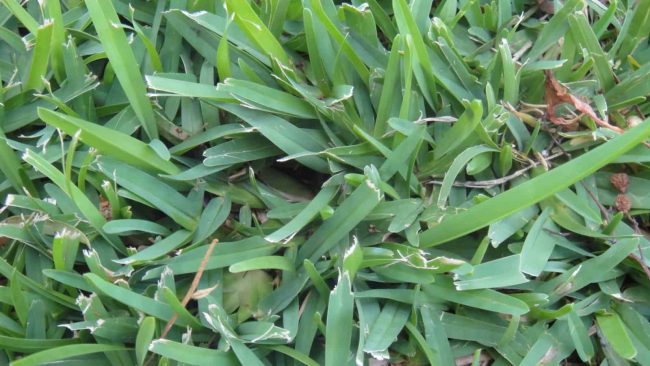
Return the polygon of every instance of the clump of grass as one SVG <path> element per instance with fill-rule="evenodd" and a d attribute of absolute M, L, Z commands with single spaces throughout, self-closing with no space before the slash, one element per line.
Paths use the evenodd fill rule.
<path fill-rule="evenodd" d="M 302 0 L 0 1 L 0 191 L 4 204 L 0 212 L 0 363 L 16 365 L 78 364 L 125 365 L 425 365 L 650 364 L 649 296 L 648 187 L 650 88 L 650 1 L 401 0 L 335 1 Z"/>

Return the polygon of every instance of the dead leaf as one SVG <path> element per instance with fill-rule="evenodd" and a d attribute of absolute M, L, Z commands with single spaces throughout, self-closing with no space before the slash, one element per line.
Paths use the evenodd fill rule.
<path fill-rule="evenodd" d="M 620 127 L 614 126 L 599 118 L 590 105 L 570 93 L 569 90 L 558 82 L 550 70 L 545 70 L 546 81 L 545 82 L 545 94 L 547 106 L 547 111 L 549 119 L 553 124 L 564 126 L 575 124 L 576 119 L 567 120 L 556 115 L 555 108 L 562 103 L 567 103 L 572 105 L 576 110 L 592 119 L 597 125 L 614 131 L 620 134 L 624 132 Z"/>

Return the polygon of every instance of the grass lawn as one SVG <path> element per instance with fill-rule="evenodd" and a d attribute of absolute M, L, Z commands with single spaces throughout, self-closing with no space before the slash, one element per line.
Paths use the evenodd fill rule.
<path fill-rule="evenodd" d="M 0 365 L 146 365 L 411 366 L 420 365 L 650 365 L 650 118 L 650 0 L 617 0 L 0 0 Z"/>

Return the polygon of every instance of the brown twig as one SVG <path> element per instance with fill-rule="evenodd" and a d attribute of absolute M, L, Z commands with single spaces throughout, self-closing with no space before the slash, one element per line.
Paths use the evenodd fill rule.
<path fill-rule="evenodd" d="M 181 303 L 184 308 L 187 305 L 191 299 L 197 288 L 205 268 L 214 248 L 218 242 L 218 239 L 214 239 L 209 245 L 205 254 L 202 260 L 191 284 L 186 294 Z M 178 315 L 175 312 L 167 323 L 160 337 L 161 339 L 166 337 L 167 334 L 177 319 Z"/>
<path fill-rule="evenodd" d="M 640 243 L 637 246 L 639 254 L 638 256 L 632 253 L 627 256 L 633 259 L 638 263 L 645 274 L 650 281 L 650 270 L 646 264 Z M 626 211 L 625 215 L 628 220 L 632 223 L 633 229 L 635 233 L 642 236 L 642 233 L 640 229 L 636 220 Z"/>
<path fill-rule="evenodd" d="M 214 239 L 209 245 L 203 258 L 199 265 L 198 269 L 190 286 L 186 294 L 181 303 L 183 307 L 186 307 L 195 292 L 197 288 L 205 268 L 214 248 L 218 242 L 218 239 Z M 171 329 L 178 317 L 178 313 L 174 313 L 170 319 L 166 324 L 164 330 L 159 338 L 163 340 Z M 152 354 L 144 363 L 145 366 L 148 366 L 153 358 Z"/>
<path fill-rule="evenodd" d="M 503 184 L 522 175 L 531 169 L 543 163 L 533 161 L 530 165 L 515 172 L 507 176 L 501 178 L 489 180 L 476 181 L 460 182 L 454 182 L 453 185 L 454 187 L 477 188 L 490 188 L 498 185 Z M 546 161 L 552 160 L 565 154 L 561 152 L 552 155 L 546 158 Z M 442 185 L 442 181 L 433 180 L 428 182 L 430 184 Z"/>
<path fill-rule="evenodd" d="M 522 57 L 525 52 L 533 46 L 533 42 L 531 41 L 527 41 L 521 48 L 512 55 L 512 58 L 514 62 L 518 62 L 519 64 L 519 59 Z"/>
<path fill-rule="evenodd" d="M 610 218 L 609 214 L 605 207 L 600 203 L 593 193 L 582 180 L 581 184 L 594 203 L 596 204 L 600 211 L 607 221 L 608 222 L 609 222 Z"/>
<path fill-rule="evenodd" d="M 303 300 L 299 307 L 299 311 L 298 316 L 301 317 L 304 311 L 305 306 L 307 305 L 308 301 L 311 296 L 312 292 L 311 291 L 307 293 L 307 294 Z"/>

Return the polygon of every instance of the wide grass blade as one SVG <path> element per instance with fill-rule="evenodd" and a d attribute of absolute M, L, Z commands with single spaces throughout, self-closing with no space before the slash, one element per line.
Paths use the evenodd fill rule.
<path fill-rule="evenodd" d="M 112 352 L 125 350 L 126 348 L 122 346 L 97 344 L 76 344 L 74 345 L 67 345 L 42 351 L 22 358 L 16 361 L 12 362 L 12 365 L 21 366 L 42 365 L 54 361 L 62 361 L 68 358 L 83 355 L 102 352 Z"/>
<path fill-rule="evenodd" d="M 330 334 L 326 339 L 325 350 L 325 365 L 331 366 L 347 364 L 350 353 L 352 334 L 352 321 L 354 305 L 354 297 L 351 289 L 350 278 L 348 272 L 343 272 L 340 277 L 337 285 L 331 293 L 329 299 L 327 318 L 326 334 Z"/>
<path fill-rule="evenodd" d="M 153 111 L 150 101 L 146 97 L 146 88 L 140 71 L 137 67 L 138 63 L 130 47 L 124 31 L 121 27 L 119 17 L 110 1 L 96 0 L 90 0 L 85 2 L 102 45 L 118 79 L 149 139 L 157 139 L 159 136 Z"/>
<path fill-rule="evenodd" d="M 36 33 L 36 45 L 32 53 L 32 59 L 27 79 L 24 85 L 24 89 L 27 90 L 33 89 L 39 91 L 43 89 L 43 81 L 47 80 L 46 75 L 48 63 L 50 56 L 51 44 L 51 40 L 53 29 L 53 24 L 50 22 L 39 27 Z"/>
<path fill-rule="evenodd" d="M 425 291 L 435 298 L 440 298 L 444 300 L 494 312 L 515 315 L 523 315 L 529 311 L 529 307 L 522 301 L 514 297 L 492 290 L 484 289 L 480 290 L 462 291 L 456 290 L 450 281 L 446 280 L 440 280 L 436 283 L 428 284 L 422 287 Z"/>
<path fill-rule="evenodd" d="M 624 325 L 619 316 L 615 313 L 604 313 L 596 314 L 596 319 L 599 327 L 606 339 L 620 356 L 626 359 L 631 359 L 635 357 L 637 353 L 637 351 L 632 342 Z"/>
<path fill-rule="evenodd" d="M 233 365 L 240 365 L 233 354 L 218 350 L 213 350 L 184 344 L 164 339 L 158 339 L 151 342 L 149 349 L 152 352 L 176 361 L 188 363 L 194 365 L 212 365 L 217 364 L 226 366 Z"/>

